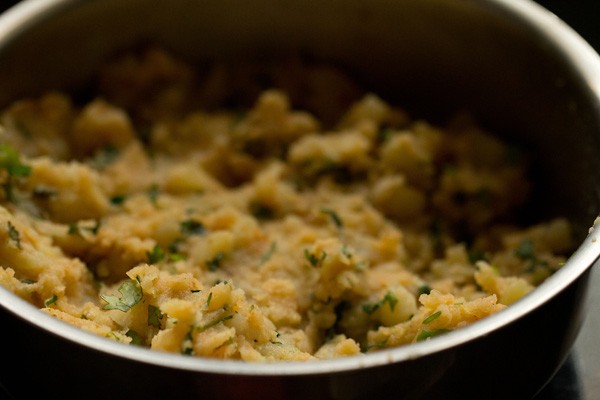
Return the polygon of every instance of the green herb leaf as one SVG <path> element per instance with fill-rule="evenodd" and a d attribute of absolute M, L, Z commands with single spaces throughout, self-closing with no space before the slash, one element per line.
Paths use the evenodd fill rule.
<path fill-rule="evenodd" d="M 160 329 L 161 325 L 161 322 L 163 315 L 158 307 L 155 306 L 150 304 L 149 306 L 148 304 L 148 313 L 147 322 L 148 326 L 151 326 Z"/>
<path fill-rule="evenodd" d="M 327 253 L 322 251 L 320 259 L 315 254 L 310 252 L 308 249 L 304 249 L 304 256 L 310 264 L 310 265 L 314 267 L 318 267 L 323 261 L 327 257 Z"/>
<path fill-rule="evenodd" d="M 118 290 L 121 294 L 121 297 L 109 295 L 101 295 L 102 299 L 107 302 L 103 309 L 108 310 L 119 310 L 125 312 L 129 311 L 130 309 L 141 301 L 143 297 L 142 289 L 138 281 L 132 279 L 122 283 Z"/>
<path fill-rule="evenodd" d="M 381 307 L 387 303 L 392 311 L 394 310 L 396 303 L 397 305 L 398 300 L 394 294 L 390 291 L 388 291 L 381 301 L 376 303 L 368 304 L 364 304 L 362 307 L 363 311 L 368 314 L 371 314 Z"/>
<path fill-rule="evenodd" d="M 440 317 L 442 313 L 441 311 L 437 311 L 422 321 L 423 324 L 428 324 Z"/>
<path fill-rule="evenodd" d="M 202 223 L 193 219 L 188 219 L 180 223 L 180 230 L 182 234 L 188 236 L 195 235 L 199 235 L 204 233 L 206 229 Z"/>
<path fill-rule="evenodd" d="M 221 263 L 225 256 L 224 252 L 218 251 L 220 252 L 217 252 L 213 258 L 213 259 L 206 261 L 206 264 L 210 271 L 215 271 L 220 267 Z"/>
<path fill-rule="evenodd" d="M 266 253 L 261 256 L 259 263 L 259 265 L 261 265 L 267 262 L 272 256 L 276 250 L 277 246 L 277 244 L 276 242 L 272 242 L 269 249 L 268 249 Z"/>
<path fill-rule="evenodd" d="M 113 162 L 118 158 L 120 152 L 118 148 L 112 145 L 108 145 L 101 149 L 96 152 L 88 164 L 92 165 L 95 169 L 103 169 L 109 165 Z"/>
<path fill-rule="evenodd" d="M 143 346 L 143 341 L 140 335 L 136 332 L 132 330 L 129 330 L 126 332 L 126 336 L 131 338 L 132 339 L 130 343 L 131 345 L 142 346 Z"/>
<path fill-rule="evenodd" d="M 100 220 L 96 220 L 96 221 L 94 225 L 95 226 L 87 227 L 80 228 L 90 232 L 95 235 L 97 234 L 99 230 L 101 225 L 101 221 Z"/>
<path fill-rule="evenodd" d="M 148 188 L 147 192 L 146 192 L 151 202 L 155 205 L 157 204 L 158 196 L 159 198 L 160 190 L 158 184 L 153 184 Z"/>
<path fill-rule="evenodd" d="M 480 260 L 486 260 L 486 257 L 484 252 L 480 250 L 472 249 L 468 251 L 468 255 L 469 261 L 473 264 Z"/>
<path fill-rule="evenodd" d="M 155 264 L 161 261 L 165 258 L 165 253 L 163 249 L 157 244 L 153 247 L 152 251 L 148 251 L 146 252 L 147 258 L 149 264 Z"/>
<path fill-rule="evenodd" d="M 15 242 L 15 244 L 18 249 L 22 249 L 20 234 L 20 233 L 9 220 L 7 223 L 7 227 L 8 235 L 11 240 Z"/>
<path fill-rule="evenodd" d="M 56 294 L 54 294 L 49 298 L 44 301 L 45 308 L 46 307 L 48 307 L 53 304 L 58 300 L 58 298 Z"/>
<path fill-rule="evenodd" d="M 523 240 L 519 245 L 515 251 L 515 253 L 519 258 L 527 260 L 534 260 L 535 258 L 534 243 L 530 240 Z"/>
<path fill-rule="evenodd" d="M 68 234 L 71 235 L 80 235 L 79 227 L 78 227 L 77 223 L 70 223 L 68 226 Z"/>
<path fill-rule="evenodd" d="M 20 155 L 13 147 L 3 142 L 0 146 L 0 169 L 5 169 L 10 177 L 26 177 L 30 175 L 31 171 L 31 167 L 22 163 L 20 159 Z"/>
<path fill-rule="evenodd" d="M 233 314 L 229 314 L 213 320 L 197 328 L 201 331 L 203 331 L 212 327 L 218 325 L 218 324 L 233 318 Z"/>
<path fill-rule="evenodd" d="M 115 195 L 112 197 L 110 199 L 111 204 L 116 205 L 122 205 L 125 201 L 127 197 L 126 195 L 122 194 L 117 194 L 119 195 Z"/>
<path fill-rule="evenodd" d="M 417 296 L 419 296 L 422 294 L 430 294 L 431 290 L 431 289 L 428 284 L 424 284 L 417 289 Z"/>
<path fill-rule="evenodd" d="M 365 348 L 364 349 L 365 352 L 370 350 L 373 349 L 383 348 L 386 346 L 387 340 L 386 338 L 386 340 L 379 342 L 367 344 Z"/>
<path fill-rule="evenodd" d="M 422 330 L 417 336 L 415 341 L 420 342 L 446 333 L 450 331 L 451 330 L 443 329 L 440 329 L 436 330 Z"/>
<path fill-rule="evenodd" d="M 16 203 L 18 200 L 13 186 L 16 180 L 20 178 L 29 176 L 31 172 L 31 167 L 22 163 L 18 152 L 10 145 L 3 143 L 0 146 L 0 169 L 6 170 L 7 178 L 1 185 L 4 191 L 6 199 L 11 202 Z"/>
<path fill-rule="evenodd" d="M 344 244 L 341 249 L 341 253 L 349 259 L 351 259 L 353 255 L 352 254 L 350 250 L 346 244 Z"/>
<path fill-rule="evenodd" d="M 387 127 L 383 127 L 378 130 L 376 138 L 377 142 L 381 144 L 382 143 L 386 142 L 392 135 L 393 137 L 394 132 L 391 128 Z"/>
<path fill-rule="evenodd" d="M 323 208 L 322 207 L 321 212 L 328 215 L 336 226 L 338 228 L 342 228 L 343 226 L 342 220 L 336 212 L 328 208 Z"/>

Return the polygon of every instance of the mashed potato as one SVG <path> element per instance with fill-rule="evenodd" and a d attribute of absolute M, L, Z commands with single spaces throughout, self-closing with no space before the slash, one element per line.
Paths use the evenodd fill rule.
<path fill-rule="evenodd" d="M 57 91 L 16 101 L 0 113 L 0 284 L 50 315 L 111 340 L 186 355 L 254 361 L 311 360 L 355 355 L 429 339 L 487 317 L 523 297 L 561 266 L 573 246 L 569 223 L 561 218 L 520 227 L 514 216 L 530 195 L 526 156 L 489 133 L 463 114 L 442 127 L 411 116 L 372 93 L 359 91 L 356 85 L 333 67 L 290 65 L 274 70 L 266 89 L 256 86 L 256 67 L 236 75 L 224 65 L 198 71 L 159 48 L 122 56 L 102 68 L 91 98 L 82 100 Z M 234 92 L 253 103 L 247 108 L 231 101 Z"/>

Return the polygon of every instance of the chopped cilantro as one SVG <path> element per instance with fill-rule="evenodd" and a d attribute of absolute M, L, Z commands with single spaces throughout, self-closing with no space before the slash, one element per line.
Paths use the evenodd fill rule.
<path fill-rule="evenodd" d="M 218 324 L 233 318 L 233 314 L 229 314 L 215 319 L 205 324 L 200 326 L 196 329 L 203 331 L 212 327 L 218 325 Z"/>
<path fill-rule="evenodd" d="M 531 260 L 535 259 L 534 243 L 530 240 L 522 240 L 524 241 L 520 242 L 516 250 L 515 249 L 515 254 L 520 258 L 526 260 L 528 259 Z"/>
<path fill-rule="evenodd" d="M 373 343 L 368 343 L 364 349 L 365 352 L 370 350 L 373 349 L 383 348 L 386 346 L 387 340 L 384 340 L 384 341 Z"/>
<path fill-rule="evenodd" d="M 151 202 L 155 205 L 157 204 L 158 196 L 159 198 L 160 190 L 158 184 L 152 184 L 147 190 L 146 192 Z"/>
<path fill-rule="evenodd" d="M 128 330 L 126 333 L 126 336 L 132 339 L 130 343 L 132 345 L 142 346 L 143 344 L 143 342 L 141 336 L 136 332 L 132 330 Z"/>
<path fill-rule="evenodd" d="M 442 312 L 441 311 L 437 311 L 433 313 L 430 316 L 423 320 L 422 324 L 428 324 L 432 322 L 441 316 Z"/>
<path fill-rule="evenodd" d="M 71 235 L 79 235 L 80 233 L 77 223 L 70 223 L 68 226 L 68 234 Z"/>
<path fill-rule="evenodd" d="M 378 130 L 376 139 L 379 144 L 386 142 L 392 135 L 393 137 L 394 132 L 391 128 L 387 127 L 383 127 Z"/>
<path fill-rule="evenodd" d="M 123 194 L 119 194 L 111 197 L 110 200 L 111 204 L 116 205 L 122 205 L 125 201 L 127 197 L 127 196 Z"/>
<path fill-rule="evenodd" d="M 157 244 L 156 244 L 151 251 L 146 251 L 147 259 L 149 264 L 155 264 L 161 261 L 165 258 L 165 253 L 163 249 Z"/>
<path fill-rule="evenodd" d="M 533 240 L 526 239 L 521 242 L 515 250 L 515 255 L 523 260 L 527 260 L 530 262 L 526 272 L 532 272 L 539 266 L 543 266 L 547 267 L 549 265 L 546 261 L 538 259 L 535 253 L 535 246 Z"/>
<path fill-rule="evenodd" d="M 388 291 L 383 298 L 383 299 L 378 302 L 370 304 L 364 304 L 362 307 L 363 311 L 368 314 L 371 314 L 381 307 L 387 303 L 392 311 L 394 310 L 396 303 L 397 305 L 398 300 L 394 294 L 390 291 Z"/>
<path fill-rule="evenodd" d="M 204 233 L 206 229 L 202 223 L 193 219 L 188 219 L 180 223 L 180 230 L 182 234 L 188 236 L 195 235 L 199 235 Z"/>
<path fill-rule="evenodd" d="M 95 224 L 91 227 L 83 227 L 82 229 L 86 230 L 90 232 L 95 235 L 97 234 L 101 225 L 101 221 L 100 220 L 96 220 Z"/>
<path fill-rule="evenodd" d="M 20 233 L 10 221 L 7 222 L 7 227 L 8 235 L 11 240 L 15 242 L 15 244 L 18 249 L 22 249 Z"/>
<path fill-rule="evenodd" d="M 4 169 L 10 177 L 26 177 L 30 175 L 31 171 L 31 167 L 22 163 L 20 159 L 19 153 L 11 146 L 3 142 L 0 146 L 0 169 Z"/>
<path fill-rule="evenodd" d="M 221 250 L 214 255 L 213 259 L 206 261 L 206 264 L 210 271 L 216 271 L 220 266 L 222 261 L 225 256 L 225 255 Z"/>
<path fill-rule="evenodd" d="M 186 332 L 185 338 L 182 344 L 181 353 L 184 355 L 192 355 L 193 353 L 193 340 L 192 333 L 193 335 L 194 326 L 192 326 L 187 333 Z"/>
<path fill-rule="evenodd" d="M 318 257 L 313 253 L 312 253 L 307 249 L 305 249 L 304 252 L 305 259 L 307 259 L 311 266 L 316 267 L 320 265 L 327 256 L 327 252 L 322 252 L 320 258 Z"/>
<path fill-rule="evenodd" d="M 346 244 L 344 244 L 341 249 L 341 253 L 349 259 L 353 258 L 352 257 L 352 254 L 350 250 Z"/>
<path fill-rule="evenodd" d="M 26 177 L 31 174 L 31 167 L 22 163 L 18 152 L 11 146 L 2 142 L 0 145 L 0 170 L 5 170 L 7 175 L 6 180 L 2 183 L 2 187 L 4 190 L 5 196 L 8 201 L 16 202 L 16 198 L 13 186 L 16 179 Z"/>
<path fill-rule="evenodd" d="M 193 353 L 193 348 L 192 343 L 189 343 L 185 342 L 181 353 L 184 355 L 192 355 Z"/>
<path fill-rule="evenodd" d="M 277 247 L 277 243 L 276 242 L 272 242 L 268 250 L 261 256 L 259 264 L 261 265 L 267 262 L 272 256 L 275 252 Z"/>
<path fill-rule="evenodd" d="M 90 162 L 90 165 L 97 169 L 103 169 L 109 165 L 118 158 L 120 152 L 118 148 L 112 145 L 108 145 L 98 150 L 93 156 Z"/>
<path fill-rule="evenodd" d="M 158 307 L 155 306 L 150 304 L 149 306 L 148 304 L 148 313 L 147 322 L 148 326 L 152 326 L 156 328 L 160 329 L 161 326 L 161 322 L 163 315 Z"/>
<path fill-rule="evenodd" d="M 422 294 L 430 294 L 431 290 L 431 288 L 426 284 L 425 284 L 421 286 L 417 289 L 417 295 L 419 296 Z"/>
<path fill-rule="evenodd" d="M 118 290 L 121 294 L 121 297 L 109 295 L 101 295 L 101 298 L 108 303 L 104 307 L 105 310 L 119 310 L 125 312 L 129 311 L 134 306 L 142 300 L 143 296 L 142 288 L 137 280 L 132 279 L 122 283 Z"/>
<path fill-rule="evenodd" d="M 179 247 L 183 241 L 183 239 L 179 238 L 177 239 L 176 239 L 168 245 L 168 251 L 171 253 L 179 253 L 180 250 Z"/>
<path fill-rule="evenodd" d="M 469 261 L 473 264 L 480 260 L 485 260 L 486 258 L 485 254 L 482 250 L 472 249 L 468 251 L 468 255 Z"/>
<path fill-rule="evenodd" d="M 422 330 L 417 336 L 415 341 L 420 342 L 449 332 L 451 330 L 443 329 L 439 329 L 437 330 Z"/>
<path fill-rule="evenodd" d="M 343 226 L 342 220 L 336 212 L 328 208 L 321 208 L 321 213 L 329 215 L 329 216 L 334 224 L 335 224 L 337 228 L 342 228 Z"/>
<path fill-rule="evenodd" d="M 181 261 L 186 259 L 185 255 L 178 253 L 170 253 L 168 259 L 169 257 L 169 260 L 174 262 Z"/>
<path fill-rule="evenodd" d="M 56 294 L 54 294 L 49 298 L 44 301 L 45 308 L 46 307 L 48 307 L 53 304 L 58 300 L 58 298 Z"/>

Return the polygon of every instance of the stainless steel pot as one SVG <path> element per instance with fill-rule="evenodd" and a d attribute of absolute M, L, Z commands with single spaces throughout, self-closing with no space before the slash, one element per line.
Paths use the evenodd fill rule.
<path fill-rule="evenodd" d="M 519 302 L 480 322 L 429 341 L 358 357 L 311 363 L 257 364 L 212 360 L 153 352 L 100 338 L 53 319 L 0 287 L 0 317 L 4 347 L 0 368 L 0 378 L 7 391 L 17 398 L 41 394 L 46 398 L 265 398 L 409 399 L 532 398 L 562 365 L 585 317 L 589 273 L 600 252 L 597 230 L 587 234 L 600 208 L 600 107 L 600 58 L 583 39 L 556 17 L 529 0 L 331 0 L 325 1 L 287 0 L 171 0 L 167 2 L 132 0 L 25 0 L 0 17 L 0 105 L 11 99 L 53 88 L 78 91 L 104 58 L 143 39 L 157 41 L 197 63 L 213 59 L 273 59 L 297 49 L 315 59 L 340 64 L 385 98 L 406 107 L 414 115 L 440 119 L 458 109 L 470 109 L 491 130 L 503 132 L 533 148 L 541 182 L 533 211 L 539 217 L 557 212 L 574 220 L 580 246 L 560 271 Z"/>

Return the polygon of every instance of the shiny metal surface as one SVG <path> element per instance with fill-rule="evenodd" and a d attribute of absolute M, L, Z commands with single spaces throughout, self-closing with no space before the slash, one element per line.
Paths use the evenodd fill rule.
<path fill-rule="evenodd" d="M 581 400 L 596 400 L 600 399 L 600 348 L 598 345 L 598 332 L 600 332 L 600 271 L 597 266 L 593 269 L 590 285 L 588 311 L 584 324 L 574 345 L 573 353 L 575 365 L 578 370 L 578 378 L 580 382 L 582 395 Z"/>
<path fill-rule="evenodd" d="M 600 253 L 600 228 L 587 235 L 600 203 L 599 151 L 600 147 L 600 60 L 596 52 L 559 18 L 528 0 L 426 0 L 378 1 L 340 0 L 325 2 L 255 0 L 251 3 L 233 0 L 152 2 L 140 0 L 27 0 L 0 17 L 0 105 L 19 95 L 36 93 L 46 88 L 80 89 L 103 58 L 144 38 L 160 42 L 198 62 L 214 59 L 278 58 L 300 49 L 316 59 L 336 62 L 351 71 L 376 92 L 407 107 L 416 115 L 442 119 L 458 109 L 472 109 L 486 126 L 530 145 L 538 157 L 541 188 L 537 194 L 539 216 L 554 212 L 570 216 L 577 224 L 581 246 L 566 265 L 530 296 L 492 317 L 434 340 L 356 358 L 327 361 L 312 364 L 260 365 L 189 358 L 120 345 L 85 333 L 42 314 L 0 288 L 2 325 L 19 334 L 14 344 L 32 354 L 46 354 L 45 359 L 20 357 L 3 364 L 1 373 L 12 378 L 27 373 L 38 376 L 36 391 L 59 394 L 55 383 L 88 370 L 93 378 L 70 386 L 72 395 L 87 396 L 91 387 L 98 398 L 115 396 L 114 386 L 123 398 L 140 395 L 159 399 L 173 392 L 207 398 L 240 395 L 279 398 L 368 398 L 401 394 L 401 398 L 474 398 L 484 392 L 494 399 L 518 394 L 530 398 L 553 376 L 570 352 L 585 317 L 590 268 Z M 504 371 L 501 378 L 492 372 Z"/>

